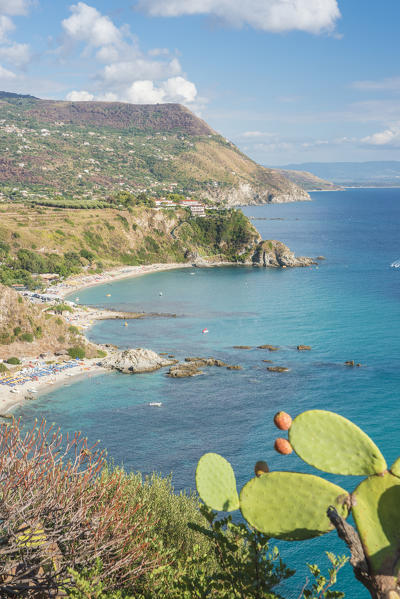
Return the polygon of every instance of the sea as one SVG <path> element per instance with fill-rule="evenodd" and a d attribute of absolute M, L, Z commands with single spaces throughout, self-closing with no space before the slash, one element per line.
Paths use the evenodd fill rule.
<path fill-rule="evenodd" d="M 195 488 L 194 475 L 198 459 L 204 452 L 217 452 L 232 462 L 239 488 L 252 477 L 256 460 L 267 460 L 271 470 L 314 471 L 295 455 L 280 456 L 272 448 L 278 433 L 273 424 L 273 414 L 282 409 L 293 415 L 314 408 L 333 410 L 353 420 L 376 441 L 390 465 L 400 454 L 400 269 L 390 266 L 400 259 L 400 189 L 349 189 L 338 192 L 313 192 L 311 202 L 244 207 L 243 212 L 250 218 L 264 239 L 283 240 L 297 255 L 326 257 L 310 268 L 267 269 L 239 266 L 213 268 L 184 268 L 120 281 L 79 291 L 80 303 L 114 309 L 177 314 L 173 317 L 154 317 L 125 323 L 116 320 L 99 322 L 89 330 L 89 338 L 95 342 L 112 343 L 124 348 L 143 347 L 174 355 L 178 360 L 190 356 L 213 356 L 243 369 L 205 368 L 202 376 L 180 379 L 167 378 L 165 370 L 143 375 L 109 374 L 90 376 L 42 395 L 38 400 L 22 405 L 17 412 L 28 426 L 37 417 L 59 424 L 63 431 L 80 430 L 107 450 L 109 459 L 131 471 L 170 473 L 176 490 Z M 333 533 L 301 543 L 277 542 L 283 560 L 298 571 L 286 585 L 285 598 L 298 597 L 307 575 L 307 563 L 318 563 L 325 572 L 328 564 L 324 551 L 347 554 L 345 545 Z M 349 563 L 340 572 L 337 588 L 346 592 L 346 597 L 364 599 L 370 595 L 354 578 Z M 329 476 L 313 471 L 352 491 L 361 479 L 342 476 Z M 269 372 L 265 360 L 291 369 L 284 373 Z M 270 343 L 280 348 L 274 353 L 256 346 Z M 311 351 L 297 352 L 298 344 L 311 345 Z M 361 367 L 345 367 L 346 360 L 354 360 Z M 241 344 L 252 349 L 234 349 Z M 161 402 L 162 406 L 150 406 L 151 402 Z"/>

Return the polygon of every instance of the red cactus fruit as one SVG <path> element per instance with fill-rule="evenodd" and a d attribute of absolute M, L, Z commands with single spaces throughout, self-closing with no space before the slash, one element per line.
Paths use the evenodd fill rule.
<path fill-rule="evenodd" d="M 264 461 L 257 461 L 256 465 L 255 463 L 254 471 L 256 476 L 259 477 L 264 474 L 269 472 L 269 468 L 266 462 Z"/>
<path fill-rule="evenodd" d="M 290 443 L 287 439 L 283 438 L 277 438 L 274 445 L 275 450 L 280 453 L 284 455 L 288 455 L 288 454 L 292 453 L 293 449 Z"/>
<path fill-rule="evenodd" d="M 291 416 L 287 413 L 283 411 L 279 411 L 281 412 L 276 413 L 274 417 L 274 422 L 278 429 L 283 430 L 289 430 L 291 426 L 292 422 L 292 420 Z"/>

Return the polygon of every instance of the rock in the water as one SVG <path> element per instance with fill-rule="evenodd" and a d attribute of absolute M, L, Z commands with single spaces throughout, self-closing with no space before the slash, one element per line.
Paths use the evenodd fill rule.
<path fill-rule="evenodd" d="M 303 351 L 311 350 L 311 346 L 305 345 L 298 345 L 296 350 Z"/>
<path fill-rule="evenodd" d="M 265 359 L 261 360 L 265 363 L 271 363 L 274 361 L 266 359 Z"/>
<path fill-rule="evenodd" d="M 229 370 L 241 370 L 242 368 L 242 366 L 238 365 L 228 365 L 227 368 Z"/>
<path fill-rule="evenodd" d="M 349 361 L 345 361 L 345 365 L 347 366 L 354 367 L 355 365 L 355 364 L 354 360 L 347 360 Z"/>
<path fill-rule="evenodd" d="M 151 372 L 163 367 L 172 365 L 174 362 L 166 359 L 162 357 L 154 351 L 142 348 L 138 348 L 136 349 L 131 349 L 114 353 L 106 358 L 101 362 L 101 366 L 119 371 L 125 373 L 136 373 Z"/>
<path fill-rule="evenodd" d="M 315 263 L 312 258 L 306 257 L 296 257 L 294 253 L 282 242 L 274 240 L 266 240 L 258 244 L 252 257 L 251 262 L 254 266 L 271 267 L 300 267 L 309 266 Z"/>
<path fill-rule="evenodd" d="M 321 260 L 319 261 L 325 260 L 327 259 L 323 256 L 318 256 L 317 255 L 316 260 Z"/>
<path fill-rule="evenodd" d="M 235 349 L 239 349 L 248 350 L 253 348 L 251 346 L 241 345 L 237 345 L 232 347 Z"/>
<path fill-rule="evenodd" d="M 178 363 L 170 368 L 167 374 L 167 376 L 175 378 L 179 378 L 190 377 L 202 374 L 204 374 L 197 366 L 195 363 Z"/>
<path fill-rule="evenodd" d="M 288 372 L 289 370 L 289 368 L 280 366 L 274 366 L 272 367 L 267 367 L 267 370 L 273 372 L 277 372 L 281 373 L 284 372 Z"/>
<path fill-rule="evenodd" d="M 279 348 L 275 346 L 267 344 L 262 345 L 258 346 L 258 349 L 268 349 L 270 351 L 278 351 Z"/>

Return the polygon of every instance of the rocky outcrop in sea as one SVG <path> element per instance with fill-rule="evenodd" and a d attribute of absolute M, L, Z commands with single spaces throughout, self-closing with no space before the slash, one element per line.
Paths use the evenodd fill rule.
<path fill-rule="evenodd" d="M 316 263 L 311 257 L 296 257 L 294 253 L 282 242 L 274 240 L 266 240 L 261 242 L 257 245 L 253 254 L 246 264 L 265 267 L 302 267 L 309 266 Z"/>
<path fill-rule="evenodd" d="M 112 353 L 100 362 L 100 366 L 113 370 L 129 374 L 151 372 L 159 369 L 163 367 L 170 366 L 176 362 L 176 361 L 164 358 L 152 350 L 141 348 L 138 348 L 118 351 Z"/>

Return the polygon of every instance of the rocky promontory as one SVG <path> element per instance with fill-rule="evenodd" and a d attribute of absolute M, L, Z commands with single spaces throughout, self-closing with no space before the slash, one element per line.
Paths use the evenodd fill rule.
<path fill-rule="evenodd" d="M 120 351 L 116 351 L 109 354 L 105 359 L 100 362 L 100 366 L 113 370 L 129 374 L 151 372 L 159 369 L 163 367 L 170 366 L 176 362 L 174 360 L 166 359 L 162 357 L 152 350 L 141 348 L 137 348 Z"/>
<path fill-rule="evenodd" d="M 311 257 L 296 257 L 294 253 L 282 242 L 275 240 L 266 240 L 261 242 L 257 245 L 253 254 L 250 260 L 246 261 L 246 264 L 250 264 L 255 266 L 270 267 L 302 267 L 309 266 L 316 263 Z"/>

